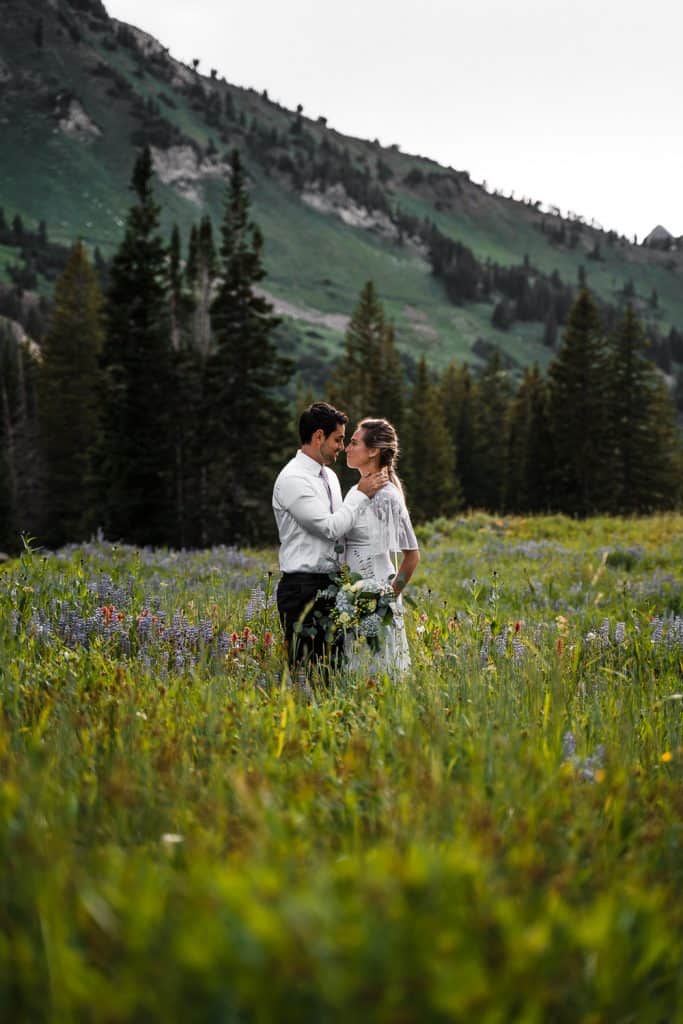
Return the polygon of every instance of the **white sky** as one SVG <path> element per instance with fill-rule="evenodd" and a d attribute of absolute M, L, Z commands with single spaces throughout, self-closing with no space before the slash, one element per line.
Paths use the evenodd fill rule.
<path fill-rule="evenodd" d="M 332 4 L 327 0 L 103 0 L 110 14 L 155 35 L 180 60 L 200 59 L 199 70 L 207 74 L 213 67 L 231 83 L 268 91 L 270 97 L 292 109 L 301 102 L 306 116 L 326 115 L 329 125 L 344 133 L 391 144 L 470 173 L 475 181 L 568 210 L 639 240 L 660 222 L 675 235 L 683 235 L 683 4 L 677 0 L 411 0 L 348 0 Z"/>

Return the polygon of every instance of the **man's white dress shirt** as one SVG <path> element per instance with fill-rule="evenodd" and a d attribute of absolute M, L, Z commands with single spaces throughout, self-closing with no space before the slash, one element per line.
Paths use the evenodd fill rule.
<path fill-rule="evenodd" d="M 328 573 L 339 569 L 339 558 L 335 551 L 335 543 L 343 538 L 354 523 L 359 510 L 370 500 L 356 489 L 351 490 L 343 502 L 339 481 L 335 473 L 300 451 L 282 470 L 275 481 L 272 504 L 281 543 L 279 561 L 281 570 L 286 573 L 297 572 Z M 322 467 L 328 487 L 320 474 Z M 330 492 L 332 500 L 332 512 L 330 508 Z"/>

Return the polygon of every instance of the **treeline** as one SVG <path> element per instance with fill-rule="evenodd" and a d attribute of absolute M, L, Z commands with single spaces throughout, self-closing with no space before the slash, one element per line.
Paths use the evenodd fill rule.
<path fill-rule="evenodd" d="M 124 238 L 110 266 L 105 296 L 81 242 L 75 245 L 56 286 L 51 321 L 40 348 L 22 343 L 8 326 L 0 335 L 0 545 L 15 550 L 23 531 L 52 546 L 87 536 L 100 528 L 107 537 L 140 544 L 204 546 L 222 542 L 248 543 L 271 535 L 270 491 L 272 479 L 291 444 L 288 410 L 281 396 L 293 367 L 279 356 L 271 336 L 277 323 L 269 304 L 253 288 L 262 278 L 262 235 L 249 217 L 249 202 L 239 152 L 233 152 L 220 238 L 215 244 L 208 219 L 194 230 L 184 259 L 177 230 L 168 245 L 159 232 L 160 211 L 152 192 L 152 156 L 145 148 L 131 177 L 135 200 L 126 220 Z"/>
<path fill-rule="evenodd" d="M 674 406 L 664 381 L 648 357 L 646 334 L 630 305 L 612 331 L 605 331 L 595 299 L 583 289 L 569 311 L 563 340 L 545 375 L 534 365 L 516 383 L 495 349 L 478 375 L 466 365 L 450 364 L 441 375 L 431 374 L 422 358 L 412 387 L 407 384 L 395 347 L 393 332 L 372 283 L 368 281 L 350 323 L 343 354 L 329 383 L 329 399 L 349 413 L 354 423 L 365 416 L 386 416 L 396 425 L 404 449 L 399 466 L 414 517 L 419 521 L 450 514 L 463 507 L 485 508 L 492 511 L 526 513 L 557 511 L 576 516 L 639 513 L 674 507 L 682 498 L 683 459 Z"/>
<path fill-rule="evenodd" d="M 146 148 L 136 163 L 132 179 L 133 200 L 122 241 L 108 269 L 106 290 L 82 243 L 75 244 L 56 286 L 49 322 L 39 347 L 8 321 L 0 332 L 0 547 L 16 550 L 22 531 L 53 547 L 102 530 L 107 537 L 143 544 L 201 547 L 223 542 L 248 543 L 273 539 L 270 494 L 274 475 L 295 444 L 291 411 L 284 399 L 294 368 L 277 351 L 277 319 L 256 287 L 263 277 L 261 233 L 252 220 L 240 155 L 234 150 L 219 239 L 208 216 L 193 228 L 184 252 L 177 228 L 166 241 L 160 233 L 160 210 L 154 198 L 151 154 Z M 367 415 L 383 415 L 395 422 L 403 443 L 401 470 L 416 521 L 447 515 L 465 506 L 517 512 L 561 511 L 573 515 L 644 511 L 672 507 L 681 497 L 681 453 L 673 406 L 662 377 L 650 361 L 644 329 L 630 305 L 616 324 L 606 329 L 594 298 L 584 289 L 568 311 L 563 339 L 546 374 L 533 367 L 518 382 L 493 349 L 480 373 L 455 363 L 436 376 L 422 359 L 408 379 L 379 297 L 370 281 L 364 288 L 346 334 L 344 352 L 329 379 L 328 396 L 355 421 Z"/>

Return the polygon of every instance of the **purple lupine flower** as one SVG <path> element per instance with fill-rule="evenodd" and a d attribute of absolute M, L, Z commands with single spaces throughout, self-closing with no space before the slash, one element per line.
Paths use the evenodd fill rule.
<path fill-rule="evenodd" d="M 563 762 L 569 761 L 575 757 L 576 751 L 576 740 L 575 735 L 570 731 L 566 731 L 563 736 L 562 751 L 562 756 Z"/>
<path fill-rule="evenodd" d="M 650 639 L 653 646 L 655 646 L 661 642 L 663 634 L 663 620 L 656 616 L 651 622 L 652 629 Z"/>
<path fill-rule="evenodd" d="M 490 626 L 487 624 L 485 628 L 480 653 L 481 662 L 485 664 L 488 660 L 491 639 L 492 637 L 492 632 Z"/>
<path fill-rule="evenodd" d="M 525 646 L 520 636 L 516 632 L 512 638 L 513 663 L 517 664 L 521 663 L 525 658 L 526 650 Z"/>
<path fill-rule="evenodd" d="M 265 606 L 265 592 L 259 583 L 252 588 L 250 598 L 245 610 L 245 619 L 249 621 L 264 610 Z"/>
<path fill-rule="evenodd" d="M 626 635 L 625 624 L 622 620 L 616 623 L 615 632 L 614 638 L 617 645 L 623 645 L 626 641 Z"/>

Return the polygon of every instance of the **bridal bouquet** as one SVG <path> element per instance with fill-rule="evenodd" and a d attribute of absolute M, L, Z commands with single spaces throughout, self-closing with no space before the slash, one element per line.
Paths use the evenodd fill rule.
<path fill-rule="evenodd" d="M 333 633 L 353 633 L 359 637 L 364 637 L 371 649 L 377 652 L 380 650 L 380 636 L 382 627 L 390 624 L 393 619 L 393 606 L 396 596 L 390 583 L 382 584 L 373 579 L 362 578 L 359 573 L 352 573 L 346 565 L 338 576 L 334 577 L 331 585 L 325 592 L 325 596 L 334 600 L 329 617 Z"/>

